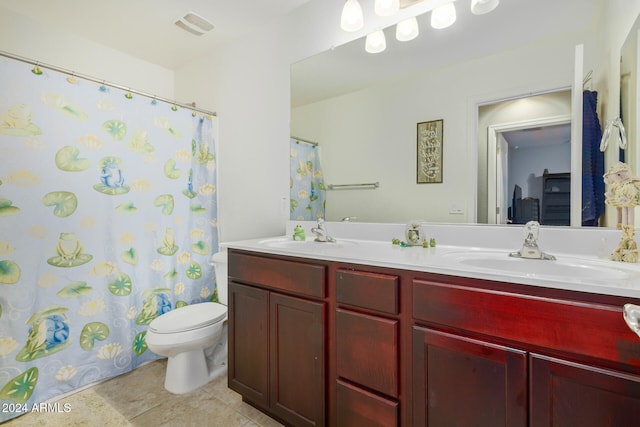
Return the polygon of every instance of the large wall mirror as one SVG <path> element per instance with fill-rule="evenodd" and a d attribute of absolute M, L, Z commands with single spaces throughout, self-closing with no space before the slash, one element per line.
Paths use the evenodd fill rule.
<path fill-rule="evenodd" d="M 574 81 L 575 45 L 584 44 L 584 69 L 590 71 L 599 60 L 597 47 L 603 31 L 598 16 L 603 0 L 541 0 L 537 1 L 505 0 L 491 13 L 478 16 L 471 14 L 467 1 L 456 1 L 457 21 L 448 29 L 436 30 L 429 27 L 429 13 L 418 17 L 420 33 L 416 39 L 406 42 L 395 41 L 395 28 L 384 29 L 388 48 L 380 54 L 366 53 L 362 38 L 293 64 L 291 68 L 291 135 L 317 143 L 326 184 L 337 186 L 326 193 L 326 219 L 335 221 L 354 217 L 363 222 L 405 222 L 413 219 L 452 223 L 494 223 L 491 212 L 500 207 L 497 200 L 511 199 L 515 181 L 505 181 L 504 188 L 488 191 L 489 174 L 503 176 L 509 168 L 495 169 L 500 160 L 487 159 L 488 133 L 496 131 L 505 141 L 516 140 L 510 162 L 521 175 L 523 192 L 541 184 L 545 170 L 550 174 L 568 172 L 566 149 L 571 102 L 571 88 Z M 418 124 L 440 120 L 442 124 L 442 182 L 419 183 L 417 178 Z M 378 187 L 339 189 L 342 184 L 379 183 Z M 545 140 L 539 154 L 533 154 L 532 140 Z M 518 122 L 522 125 L 502 129 L 499 125 Z M 532 158 L 537 159 L 530 171 L 516 165 L 533 164 Z M 522 118 L 515 118 L 514 108 L 520 109 Z M 501 215 L 508 215 L 508 206 L 504 206 Z M 534 117 L 529 113 L 544 106 Z M 592 84 L 599 84 L 595 73 Z"/>

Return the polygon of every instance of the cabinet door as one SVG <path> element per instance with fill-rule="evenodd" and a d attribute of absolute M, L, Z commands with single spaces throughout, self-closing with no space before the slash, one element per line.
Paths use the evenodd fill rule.
<path fill-rule="evenodd" d="M 413 332 L 414 350 L 414 368 L 413 400 L 414 416 L 413 425 L 435 427 L 446 426 L 467 427 L 518 427 L 527 425 L 527 385 L 526 353 L 519 350 L 420 327 L 414 327 Z"/>
<path fill-rule="evenodd" d="M 623 427 L 640 425 L 640 376 L 608 370 L 557 359 L 540 355 L 532 354 L 530 363 L 531 427 L 566 426 L 595 427 Z"/>
<path fill-rule="evenodd" d="M 229 353 L 228 386 L 240 394 L 249 401 L 264 407 L 268 406 L 268 327 L 269 315 L 268 310 L 269 292 L 264 290 L 231 282 L 229 282 L 229 323 Z"/>
<path fill-rule="evenodd" d="M 270 404 L 272 412 L 283 420 L 295 426 L 324 426 L 325 381 L 324 360 L 324 332 L 325 304 L 279 294 L 270 293 L 270 341 L 271 345 L 270 378 Z"/>

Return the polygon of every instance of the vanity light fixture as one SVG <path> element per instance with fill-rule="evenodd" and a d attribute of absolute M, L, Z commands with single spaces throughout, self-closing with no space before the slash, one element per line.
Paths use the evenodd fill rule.
<path fill-rule="evenodd" d="M 408 41 L 412 40 L 417 37 L 419 33 L 419 29 L 416 17 L 412 17 L 398 23 L 396 26 L 396 39 L 399 41 Z"/>
<path fill-rule="evenodd" d="M 341 17 L 341 28 L 346 31 L 353 32 L 361 30 L 364 26 L 363 12 L 358 0 L 346 0 Z M 435 29 L 444 29 L 454 24 L 457 18 L 454 4 L 455 0 L 449 0 L 448 2 L 432 9 L 430 18 L 431 26 Z M 390 16 L 402 9 L 427 0 L 375 0 L 375 13 L 380 16 Z M 396 40 L 401 41 L 411 41 L 419 35 L 418 19 L 414 16 L 397 22 L 396 27 Z M 378 30 L 366 36 L 365 50 L 370 53 L 378 53 L 386 50 L 386 42 L 383 30 Z M 499 5 L 500 0 L 470 0 L 472 14 L 479 15 L 489 13 Z"/>
<path fill-rule="evenodd" d="M 431 15 L 431 26 L 435 29 L 443 29 L 448 27 L 452 25 L 456 20 L 456 12 L 455 7 L 453 3 L 447 3 L 432 10 Z"/>
<path fill-rule="evenodd" d="M 471 10 L 473 14 L 477 15 L 481 15 L 490 12 L 496 8 L 499 4 L 499 0 L 471 0 Z"/>
<path fill-rule="evenodd" d="M 345 31 L 352 32 L 360 30 L 364 24 L 363 12 L 358 0 L 347 0 L 344 6 L 341 16 L 341 28 Z"/>
<path fill-rule="evenodd" d="M 386 41 L 384 33 L 382 30 L 379 30 L 374 32 L 367 35 L 365 45 L 365 50 L 369 53 L 380 53 L 386 49 Z"/>
<path fill-rule="evenodd" d="M 378 16 L 391 16 L 395 14 L 399 11 L 400 7 L 400 0 L 375 0 L 374 8 L 375 12 Z"/>

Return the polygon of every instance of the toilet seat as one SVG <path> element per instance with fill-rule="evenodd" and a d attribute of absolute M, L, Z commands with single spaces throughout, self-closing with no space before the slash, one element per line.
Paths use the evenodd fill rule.
<path fill-rule="evenodd" d="M 186 306 L 173 310 L 162 315 L 153 320 L 149 326 L 149 330 L 158 334 L 167 334 L 183 332 L 202 328 L 216 323 L 224 319 L 227 314 L 227 307 L 221 304 L 212 302 L 206 302 Z"/>

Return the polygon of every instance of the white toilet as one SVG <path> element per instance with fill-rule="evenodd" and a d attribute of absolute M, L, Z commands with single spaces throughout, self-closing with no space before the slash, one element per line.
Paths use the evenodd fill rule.
<path fill-rule="evenodd" d="M 148 349 L 157 354 L 168 358 L 167 369 L 164 386 L 170 393 L 181 394 L 193 391 L 226 372 L 227 364 L 227 272 L 226 250 L 215 254 L 212 259 L 215 266 L 219 303 L 207 302 L 185 306 L 168 312 L 156 318 L 150 323 L 146 336 L 146 342 Z"/>

